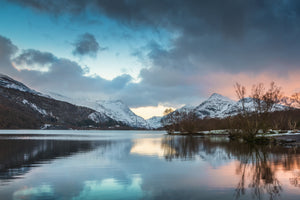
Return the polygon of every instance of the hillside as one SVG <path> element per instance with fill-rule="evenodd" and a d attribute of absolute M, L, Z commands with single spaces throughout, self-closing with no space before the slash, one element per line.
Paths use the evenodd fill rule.
<path fill-rule="evenodd" d="M 102 113 L 97 112 L 94 110 L 86 107 L 78 106 L 65 102 L 56 100 L 33 90 L 23 84 L 4 75 L 0 75 L 0 128 L 5 129 L 12 129 L 10 128 L 19 129 L 19 128 L 26 129 L 36 129 L 48 127 L 49 128 L 85 128 L 89 127 L 102 128 L 109 128 L 107 127 L 121 124 Z"/>

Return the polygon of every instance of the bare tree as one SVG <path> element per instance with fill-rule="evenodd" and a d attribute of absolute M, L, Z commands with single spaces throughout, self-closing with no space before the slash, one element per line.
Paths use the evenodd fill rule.
<path fill-rule="evenodd" d="M 246 88 L 237 82 L 234 87 L 237 96 L 241 105 L 238 116 L 234 118 L 233 117 L 234 123 L 230 124 L 236 126 L 232 128 L 233 132 L 235 136 L 239 133 L 243 139 L 249 141 L 253 141 L 261 129 L 265 133 L 270 127 L 271 122 L 270 117 L 270 112 L 274 111 L 274 106 L 280 102 L 282 98 L 281 88 L 277 86 L 274 82 L 271 82 L 269 89 L 266 90 L 263 84 L 261 83 L 252 86 L 252 91 L 250 97 L 252 98 L 247 100 L 248 103 L 252 103 L 253 107 L 249 106 L 246 106 Z"/>
<path fill-rule="evenodd" d="M 266 91 L 262 97 L 263 107 L 264 110 L 262 111 L 265 113 L 270 113 L 268 112 L 273 111 L 274 106 L 279 103 L 280 103 L 282 98 L 283 98 L 283 95 L 281 91 L 281 88 L 276 85 L 275 82 L 271 82 L 269 90 Z"/>
<path fill-rule="evenodd" d="M 245 104 L 245 102 L 246 88 L 240 84 L 238 83 L 237 82 L 234 86 L 236 94 L 242 105 L 242 107 L 240 111 L 240 113 L 245 115 L 247 114 Z"/>
<path fill-rule="evenodd" d="M 298 107 L 299 109 L 300 105 L 300 92 L 298 93 L 293 94 L 291 98 L 293 102 L 294 104 L 295 102 L 295 107 Z"/>
<path fill-rule="evenodd" d="M 270 123 L 269 125 L 270 119 L 270 113 L 274 110 L 274 106 L 279 103 L 280 103 L 283 95 L 282 96 L 281 88 L 277 86 L 274 82 L 271 82 L 270 87 L 266 92 L 264 86 L 262 83 L 253 86 L 251 96 L 254 104 L 254 108 L 253 117 L 255 117 L 257 122 L 256 125 L 259 131 L 260 128 L 264 133 L 270 128 Z"/>

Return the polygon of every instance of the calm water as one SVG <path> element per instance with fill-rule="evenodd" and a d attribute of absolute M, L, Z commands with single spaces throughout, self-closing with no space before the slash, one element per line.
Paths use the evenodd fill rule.
<path fill-rule="evenodd" d="M 300 199 L 300 149 L 266 146 L 262 147 L 244 145 L 236 143 L 229 143 L 225 137 L 195 137 L 167 136 L 164 132 L 144 131 L 0 131 L 0 200 L 19 199 L 70 199 L 74 200 L 85 199 L 205 199 Z"/>

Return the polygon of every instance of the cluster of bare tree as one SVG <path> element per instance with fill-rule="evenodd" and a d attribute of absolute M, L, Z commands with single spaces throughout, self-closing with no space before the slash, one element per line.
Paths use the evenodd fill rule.
<path fill-rule="evenodd" d="M 246 102 L 252 104 L 252 106 L 245 106 L 246 99 L 246 88 L 238 83 L 236 83 L 235 87 L 235 91 L 239 100 L 241 103 L 241 107 L 238 115 L 229 119 L 230 125 L 230 138 L 238 138 L 240 137 L 247 141 L 254 141 L 258 133 L 262 134 L 267 133 L 268 130 L 273 129 L 287 128 L 290 129 L 296 129 L 299 118 L 297 119 L 297 116 L 294 116 L 295 114 L 299 116 L 299 112 L 292 112 L 299 103 L 299 92 L 291 96 L 293 97 L 284 97 L 280 87 L 273 82 L 271 82 L 270 86 L 267 90 L 262 83 L 257 84 L 252 86 L 252 90 L 250 96 L 250 101 Z M 286 107 L 280 112 L 275 112 L 275 106 L 280 104 Z"/>
<path fill-rule="evenodd" d="M 236 83 L 235 87 L 235 91 L 240 102 L 241 102 L 241 106 L 239 109 L 239 114 L 230 121 L 230 136 L 232 139 L 238 137 L 242 137 L 245 141 L 250 141 L 254 140 L 259 131 L 265 134 L 270 127 L 268 122 L 270 118 L 270 115 L 273 109 L 276 104 L 280 103 L 283 96 L 280 87 L 276 86 L 274 82 L 272 82 L 269 89 L 266 90 L 262 83 L 255 85 L 253 85 L 252 90 L 250 97 L 250 101 L 247 101 L 246 94 L 246 88 L 238 83 Z M 245 105 L 246 101 L 253 105 L 249 106 Z"/>
<path fill-rule="evenodd" d="M 238 114 L 224 119 L 214 119 L 208 118 L 204 119 L 200 119 L 192 112 L 179 112 L 169 109 L 165 111 L 165 116 L 162 121 L 163 124 L 168 133 L 173 133 L 174 131 L 178 131 L 182 133 L 194 133 L 205 130 L 228 129 L 231 139 L 242 138 L 247 141 L 254 141 L 257 135 L 267 133 L 270 129 L 279 130 L 292 130 L 300 127 L 300 110 L 295 108 L 300 108 L 300 93 L 296 93 L 290 97 L 284 97 L 280 87 L 273 82 L 272 82 L 267 90 L 262 83 L 253 86 L 250 94 L 248 97 L 245 87 L 238 83 L 235 84 L 234 88 L 240 103 Z M 275 108 L 281 105 L 281 110 L 277 112 Z"/>

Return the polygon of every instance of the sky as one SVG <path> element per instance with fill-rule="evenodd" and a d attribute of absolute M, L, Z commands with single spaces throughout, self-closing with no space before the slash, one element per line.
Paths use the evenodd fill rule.
<path fill-rule="evenodd" d="M 85 0 L 62 0 L 58 1 L 46 0 L 0 0 L 0 73 L 8 75 L 39 91 L 46 93 L 56 93 L 74 98 L 86 98 L 92 100 L 101 100 L 120 99 L 139 115 L 145 118 L 163 114 L 163 110 L 168 107 L 178 108 L 184 105 L 198 105 L 214 92 L 236 99 L 233 85 L 238 82 L 251 89 L 251 85 L 262 82 L 267 86 L 272 80 L 281 87 L 286 96 L 300 91 L 300 1 L 296 0 L 184 0 Z"/>

